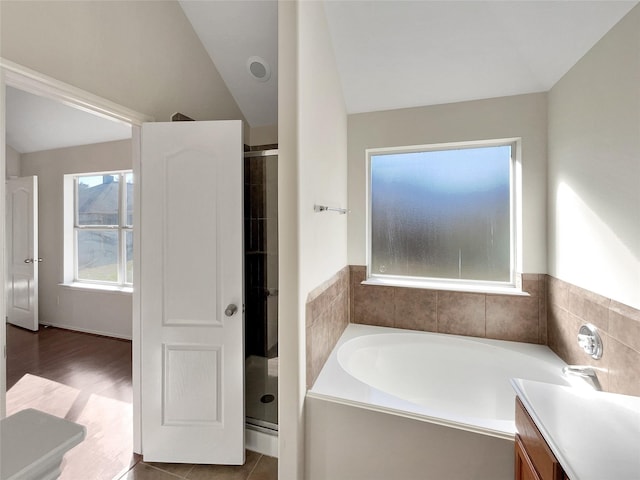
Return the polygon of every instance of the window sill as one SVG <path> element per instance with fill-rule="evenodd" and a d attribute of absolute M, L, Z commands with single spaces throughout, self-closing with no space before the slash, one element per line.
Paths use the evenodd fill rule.
<path fill-rule="evenodd" d="M 120 294 L 124 294 L 129 295 L 133 293 L 133 287 L 113 286 L 109 285 L 95 284 L 79 282 L 70 282 L 66 283 L 61 283 L 57 285 L 76 290 L 92 291 L 97 292 L 111 293 Z"/>
<path fill-rule="evenodd" d="M 437 282 L 408 279 L 372 277 L 361 282 L 362 285 L 383 286 L 399 287 L 423 289 L 469 293 L 476 293 L 519 296 L 530 296 L 530 294 L 515 286 L 500 286 L 473 284 L 448 284 L 445 282 Z"/>

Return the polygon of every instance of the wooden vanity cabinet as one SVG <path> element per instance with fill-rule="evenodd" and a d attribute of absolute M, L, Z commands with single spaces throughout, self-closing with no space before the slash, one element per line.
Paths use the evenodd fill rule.
<path fill-rule="evenodd" d="M 518 397 L 516 397 L 516 412 L 515 419 L 517 432 L 515 442 L 515 480 L 569 480 L 565 473 Z"/>

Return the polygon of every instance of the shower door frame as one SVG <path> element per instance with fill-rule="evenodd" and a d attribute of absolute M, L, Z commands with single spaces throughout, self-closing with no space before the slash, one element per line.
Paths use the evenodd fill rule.
<path fill-rule="evenodd" d="M 246 416 L 245 419 L 247 429 L 252 430 L 271 435 L 277 435 L 278 431 L 278 423 L 273 423 L 266 420 Z M 250 158 L 275 156 L 277 160 L 279 152 L 278 148 L 266 148 L 262 150 L 248 151 L 244 152 L 244 159 Z M 275 294 L 270 289 L 267 298 L 272 297 L 277 297 L 277 286 Z M 245 231 L 245 258 L 247 253 L 246 240 L 247 231 Z M 263 181 L 266 186 L 266 165 L 263 179 Z M 245 338 L 248 337 L 248 329 L 245 329 Z M 279 399 L 276 395 L 276 408 L 279 403 Z M 277 215 L 276 218 L 267 220 L 275 221 L 277 226 Z M 245 288 L 246 292 L 244 296 L 248 297 L 248 290 Z M 248 277 L 246 275 L 245 282 L 245 287 Z M 245 303 L 248 303 L 248 298 L 245 298 Z M 276 330 L 276 338 L 279 336 Z M 245 317 L 245 324 L 247 321 L 247 317 Z M 263 233 L 266 238 L 266 231 Z M 267 312 L 267 322 L 269 321 Z M 246 338 L 245 339 L 245 349 L 246 347 Z M 266 337 L 268 337 L 268 329 Z M 245 391 L 247 390 L 245 385 Z M 276 318 L 277 320 L 277 311 Z M 279 374 L 278 381 L 279 383 Z"/>

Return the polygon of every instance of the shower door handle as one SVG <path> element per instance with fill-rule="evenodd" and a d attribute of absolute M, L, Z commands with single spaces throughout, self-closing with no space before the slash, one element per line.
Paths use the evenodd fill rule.
<path fill-rule="evenodd" d="M 232 316 L 238 311 L 238 307 L 234 304 L 229 304 L 225 310 L 225 314 L 227 317 L 231 317 Z"/>

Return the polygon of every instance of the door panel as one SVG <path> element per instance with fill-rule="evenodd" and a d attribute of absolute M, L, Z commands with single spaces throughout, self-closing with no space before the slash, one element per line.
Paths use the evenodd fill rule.
<path fill-rule="evenodd" d="M 6 197 L 6 242 L 7 276 L 6 294 L 7 304 L 7 321 L 14 325 L 34 331 L 38 331 L 38 231 L 37 227 L 38 217 L 37 176 L 7 180 Z"/>
<path fill-rule="evenodd" d="M 244 464 L 244 358 L 242 201 L 243 178 L 242 140 L 241 121 L 143 124 L 142 132 L 140 203 L 141 308 L 142 376 L 142 450 L 145 461 L 235 464 Z M 224 310 L 231 304 L 239 306 L 237 312 L 227 317 Z"/>

